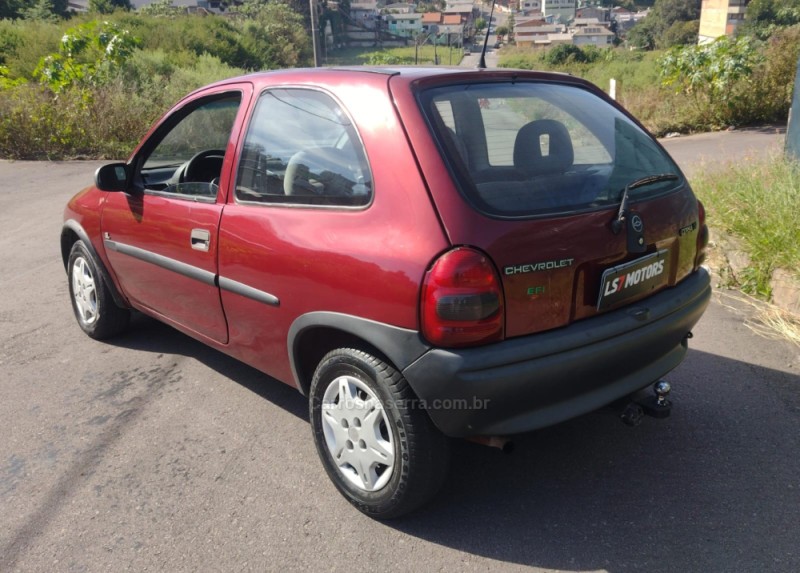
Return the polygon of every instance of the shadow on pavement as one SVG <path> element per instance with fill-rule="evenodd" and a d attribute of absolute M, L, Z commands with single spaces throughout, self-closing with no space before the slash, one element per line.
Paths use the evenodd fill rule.
<path fill-rule="evenodd" d="M 516 452 L 511 455 L 460 441 L 455 448 L 449 483 L 436 502 L 422 511 L 390 526 L 422 539 L 495 560 L 558 570 L 595 571 L 800 571 L 800 549 L 797 544 L 800 520 L 800 377 L 694 350 L 673 377 L 675 409 L 670 419 L 663 421 L 647 418 L 639 428 L 624 427 L 611 412 L 599 412 L 516 439 Z M 751 384 L 768 385 L 774 401 L 752 401 Z"/>
<path fill-rule="evenodd" d="M 308 422 L 308 402 L 297 390 L 257 370 L 182 333 L 171 327 L 138 313 L 134 313 L 130 331 L 124 335 L 108 341 L 110 345 L 148 352 L 173 354 L 193 358 L 224 376 L 246 388 L 261 397 Z"/>
<path fill-rule="evenodd" d="M 762 125 L 764 126 L 742 127 L 736 131 L 744 131 L 757 133 L 770 134 L 785 134 L 787 130 L 787 125 Z"/>
<path fill-rule="evenodd" d="M 699 351 L 692 351 L 683 365 L 670 376 L 675 407 L 671 418 L 663 421 L 648 418 L 636 429 L 625 427 L 611 411 L 599 411 L 539 432 L 515 437 L 516 451 L 509 456 L 493 449 L 461 441 L 454 442 L 452 467 L 446 487 L 433 503 L 405 519 L 389 522 L 385 526 L 429 542 L 502 562 L 569 571 L 800 571 L 800 550 L 797 546 L 800 500 L 800 377 Z M 297 391 L 158 322 L 139 317 L 129 335 L 115 340 L 114 345 L 152 352 L 166 352 L 194 358 L 265 399 L 307 421 L 306 401 Z M 752 385 L 767 386 L 767 392 L 751 393 Z"/>

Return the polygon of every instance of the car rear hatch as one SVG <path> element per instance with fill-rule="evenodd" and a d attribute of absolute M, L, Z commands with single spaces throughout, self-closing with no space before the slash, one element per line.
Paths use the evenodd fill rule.
<path fill-rule="evenodd" d="M 453 245 L 471 247 L 489 256 L 502 282 L 506 338 L 555 328 L 630 304 L 675 284 L 696 269 L 699 221 L 698 204 L 682 173 L 661 146 L 625 113 L 588 83 L 546 74 L 495 73 L 491 74 L 461 74 L 426 85 L 421 81 L 410 89 L 429 129 L 430 147 L 423 134 L 407 128 L 435 203 Z M 408 103 L 397 97 L 399 109 Z M 400 110 L 404 118 L 410 110 Z"/>

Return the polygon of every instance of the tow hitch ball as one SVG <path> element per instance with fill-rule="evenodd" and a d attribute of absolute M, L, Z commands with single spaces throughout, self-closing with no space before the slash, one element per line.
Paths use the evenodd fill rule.
<path fill-rule="evenodd" d="M 660 419 L 666 418 L 670 415 L 672 404 L 668 397 L 671 390 L 671 386 L 667 381 L 662 379 L 653 384 L 653 395 L 647 395 L 644 390 L 636 393 L 632 395 L 622 409 L 621 418 L 626 425 L 634 427 L 639 425 L 645 415 Z"/>

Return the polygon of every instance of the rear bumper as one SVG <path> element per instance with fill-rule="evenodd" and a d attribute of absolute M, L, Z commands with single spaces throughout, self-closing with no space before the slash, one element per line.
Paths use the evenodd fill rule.
<path fill-rule="evenodd" d="M 483 347 L 467 349 L 430 349 L 402 371 L 438 428 L 447 435 L 455 437 L 474 435 L 506 435 L 524 432 L 554 424 L 596 409 L 647 386 L 679 365 L 687 350 L 687 335 L 701 317 L 710 300 L 711 292 L 709 274 L 702 268 L 676 286 L 627 307 L 556 330 L 509 340 Z"/>

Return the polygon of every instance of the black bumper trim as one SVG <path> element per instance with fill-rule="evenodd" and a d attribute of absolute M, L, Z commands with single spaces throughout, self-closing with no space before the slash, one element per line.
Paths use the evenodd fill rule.
<path fill-rule="evenodd" d="M 702 268 L 678 285 L 632 305 L 560 329 L 505 341 L 484 347 L 458 350 L 431 349 L 402 371 L 438 428 L 448 436 L 503 435 L 526 432 L 557 423 L 594 410 L 650 384 L 679 365 L 687 350 L 687 335 L 700 318 L 710 300 L 711 292 L 709 274 Z"/>

